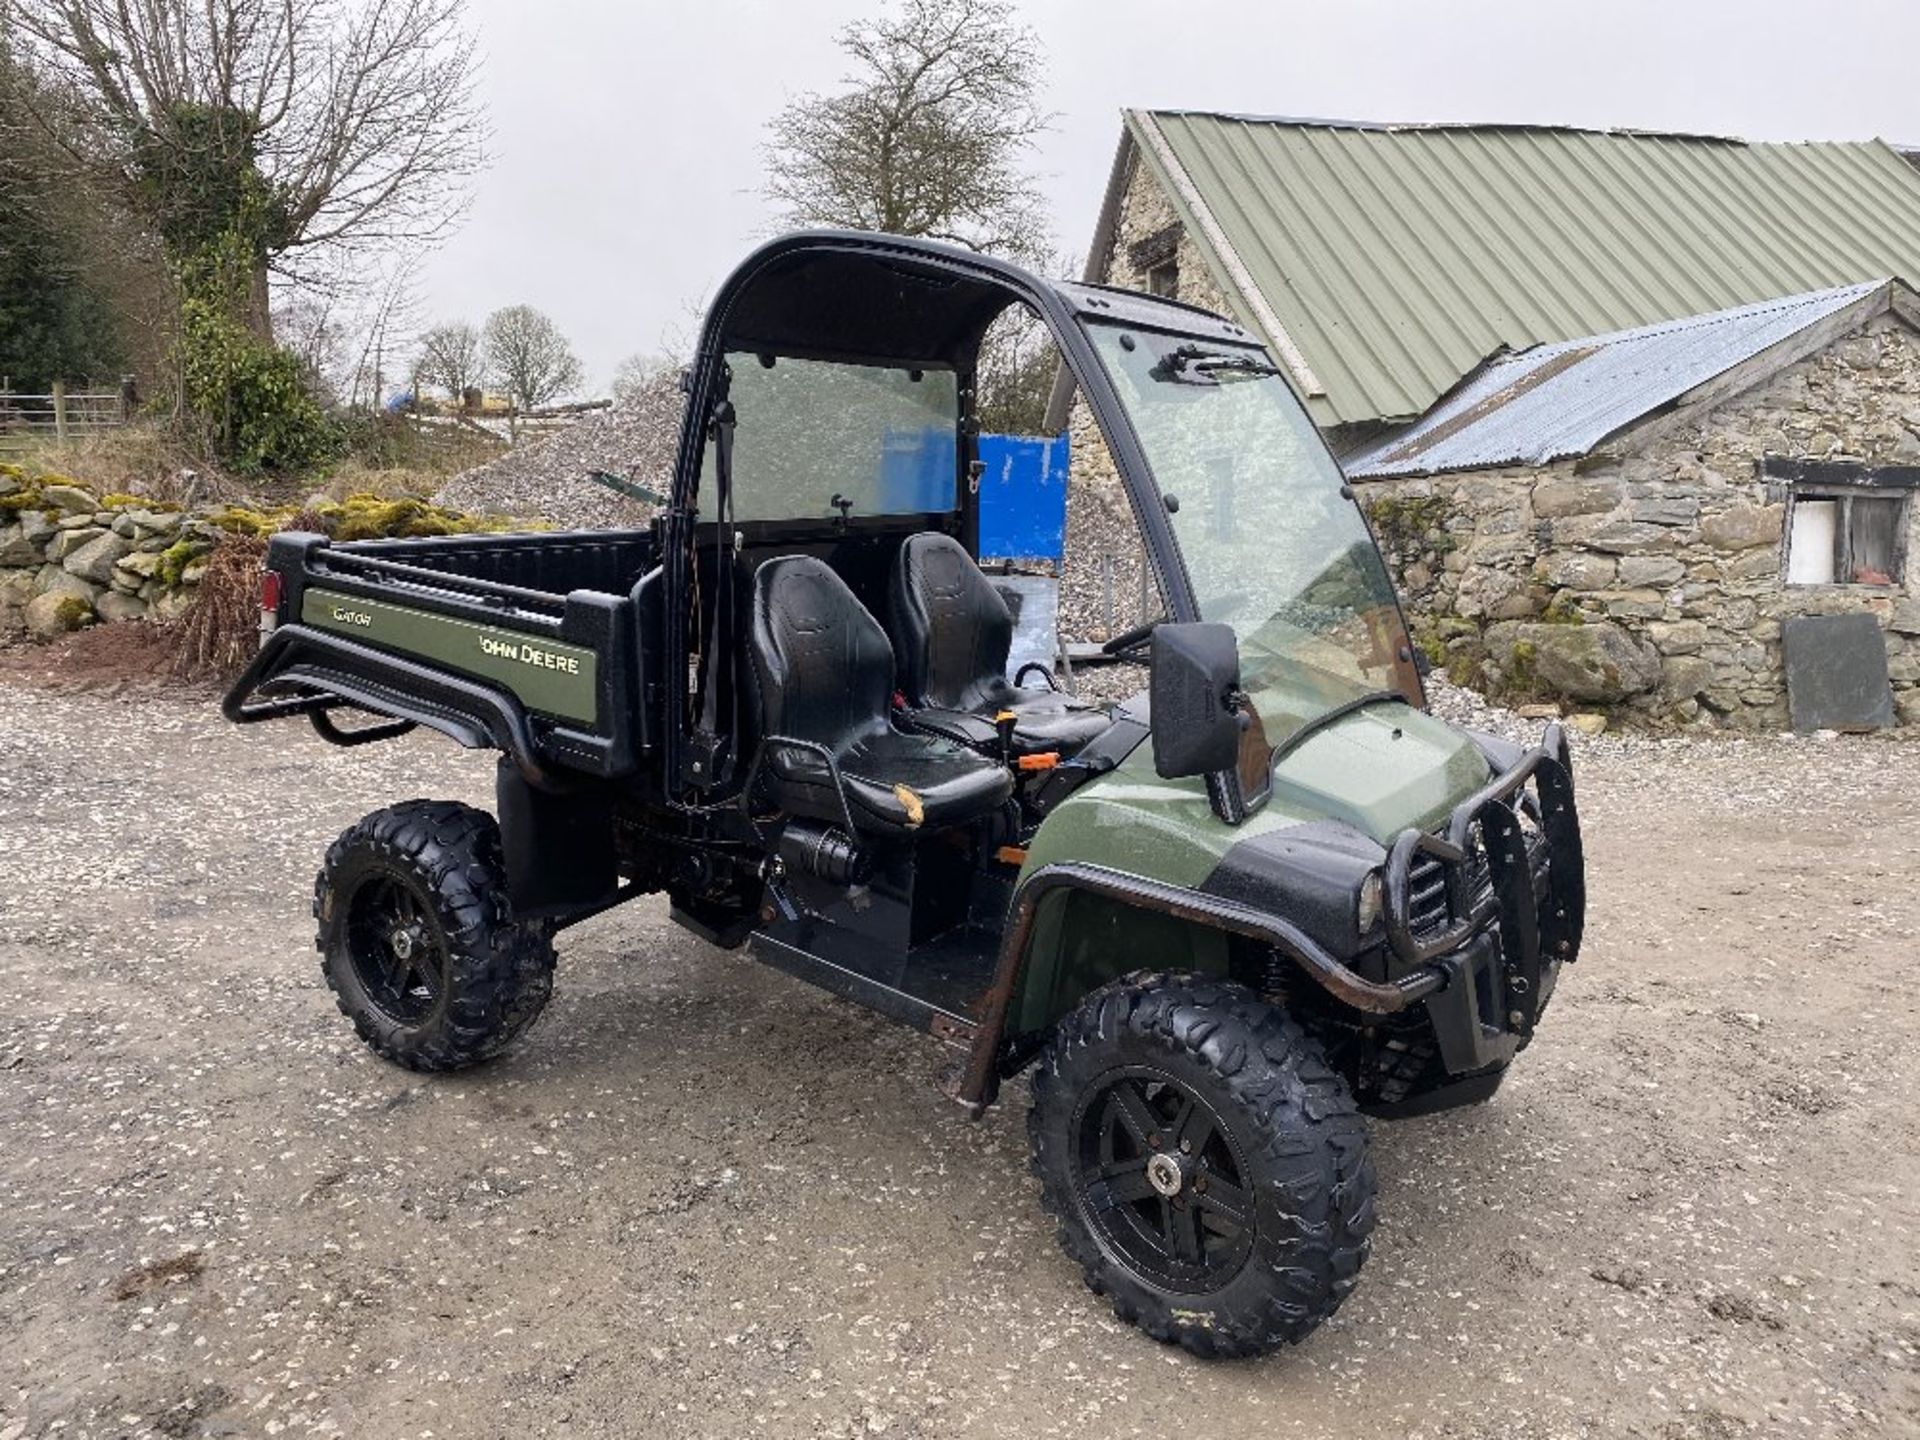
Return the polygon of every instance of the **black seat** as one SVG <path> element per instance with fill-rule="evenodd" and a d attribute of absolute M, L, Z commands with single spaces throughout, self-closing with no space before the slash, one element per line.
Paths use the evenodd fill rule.
<path fill-rule="evenodd" d="M 808 556 L 787 556 L 764 563 L 754 575 L 750 654 L 772 795 L 788 813 L 839 822 L 844 818 L 827 758 L 811 748 L 779 744 L 779 736 L 813 743 L 829 753 L 842 781 L 853 824 L 864 833 L 894 837 L 970 821 L 995 811 L 1011 796 L 1012 778 L 1006 770 L 947 740 L 896 730 L 890 720 L 894 656 L 880 625 L 828 565 Z"/>
<path fill-rule="evenodd" d="M 900 548 L 893 576 L 891 606 L 904 692 L 914 726 L 977 744 L 995 739 L 993 718 L 1009 710 L 1015 717 L 1012 745 L 1018 755 L 1054 751 L 1067 756 L 1104 731 L 1111 722 L 1099 709 L 1049 688 L 1019 688 L 1004 676 L 1015 624 L 1004 600 L 959 542 L 943 534 L 928 532 L 910 537 Z"/>

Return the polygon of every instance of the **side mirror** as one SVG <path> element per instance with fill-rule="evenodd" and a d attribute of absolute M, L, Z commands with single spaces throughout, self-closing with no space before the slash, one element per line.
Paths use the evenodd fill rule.
<path fill-rule="evenodd" d="M 1237 640 L 1231 627 L 1217 622 L 1161 623 L 1152 631 L 1150 697 L 1153 753 L 1156 771 L 1163 778 L 1178 778 L 1236 770 L 1244 720 L 1234 704 L 1241 686 Z"/>

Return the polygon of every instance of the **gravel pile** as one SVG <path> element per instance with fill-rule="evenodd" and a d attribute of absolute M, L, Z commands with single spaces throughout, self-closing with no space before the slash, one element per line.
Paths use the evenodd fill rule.
<path fill-rule="evenodd" d="M 589 478 L 592 471 L 604 471 L 661 492 L 670 484 L 683 405 L 676 375 L 666 372 L 619 400 L 612 409 L 593 414 L 549 437 L 524 443 L 497 460 L 455 476 L 433 497 L 438 505 L 469 512 L 543 518 L 563 528 L 622 528 L 644 525 L 655 511 L 652 505 L 623 496 Z"/>

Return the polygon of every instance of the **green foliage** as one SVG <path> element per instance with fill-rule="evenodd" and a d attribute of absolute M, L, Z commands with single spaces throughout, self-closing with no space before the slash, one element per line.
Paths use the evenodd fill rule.
<path fill-rule="evenodd" d="M 337 502 L 328 502 L 310 510 L 290 505 L 268 510 L 230 506 L 209 517 L 211 523 L 230 534 L 264 538 L 291 528 L 318 528 L 336 541 L 495 533 L 533 528 L 525 523 L 490 515 L 471 515 L 442 508 L 415 496 L 388 497 L 359 492 Z"/>
<path fill-rule="evenodd" d="M 295 231 L 286 194 L 263 178 L 258 165 L 259 120 L 235 107 L 180 101 L 166 111 L 163 134 L 155 124 L 144 124 L 133 144 L 130 158 L 135 192 L 143 212 L 150 217 L 170 251 L 176 257 L 201 256 L 241 239 L 250 264 L 259 264 L 292 240 Z"/>
<path fill-rule="evenodd" d="M 311 394 L 297 357 L 256 337 L 241 319 L 254 264 L 253 242 L 241 231 L 231 231 L 214 244 L 181 262 L 182 311 L 179 360 L 184 408 L 200 428 L 210 451 L 229 467 L 241 473 L 309 470 L 339 454 L 345 437 Z"/>
<path fill-rule="evenodd" d="M 112 306 L 86 279 L 70 238 L 48 220 L 37 200 L 51 177 L 37 175 L 23 154 L 0 145 L 0 370 L 15 390 L 43 394 L 56 379 L 84 379 L 118 374 L 125 359 L 117 316 Z"/>

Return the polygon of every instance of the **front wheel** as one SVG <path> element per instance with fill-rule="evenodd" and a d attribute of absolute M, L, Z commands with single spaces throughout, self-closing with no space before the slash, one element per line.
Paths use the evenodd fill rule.
<path fill-rule="evenodd" d="M 1312 1036 L 1243 987 L 1194 976 L 1135 976 L 1098 990 L 1061 1022 L 1035 1073 L 1029 1127 L 1034 1167 L 1064 1248 L 1082 1267 L 1090 1288 L 1111 1298 L 1116 1314 L 1155 1337 L 1206 1357 L 1254 1356 L 1303 1338 L 1335 1311 L 1356 1282 L 1374 1222 L 1375 1181 L 1364 1129 L 1348 1089 Z"/>
<path fill-rule="evenodd" d="M 370 1048 L 392 1062 L 418 1071 L 445 1071 L 472 1065 L 500 1053 L 534 1022 L 550 996 L 554 958 L 548 926 L 511 919 L 498 825 L 489 815 L 458 803 L 417 800 L 375 812 L 348 829 L 330 847 L 316 884 L 314 905 L 323 972 L 341 1010 Z"/>

